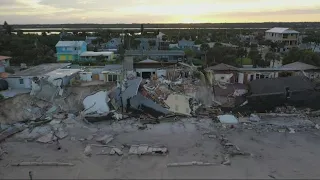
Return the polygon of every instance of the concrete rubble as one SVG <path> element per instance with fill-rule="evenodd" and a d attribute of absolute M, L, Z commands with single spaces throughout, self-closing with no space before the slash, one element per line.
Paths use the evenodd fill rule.
<path fill-rule="evenodd" d="M 162 155 L 166 155 L 168 153 L 168 149 L 165 147 L 154 147 L 144 144 L 140 145 L 131 145 L 129 150 L 129 154 L 140 155 L 156 155 L 154 154 Z"/>
<path fill-rule="evenodd" d="M 102 136 L 97 138 L 96 141 L 104 145 L 106 145 L 114 139 L 112 135 L 107 135 L 109 134 Z"/>

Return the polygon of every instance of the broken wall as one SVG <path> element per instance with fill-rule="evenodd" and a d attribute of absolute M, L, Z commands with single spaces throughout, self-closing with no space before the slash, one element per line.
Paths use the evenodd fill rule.
<path fill-rule="evenodd" d="M 189 115 L 191 115 L 191 112 L 189 100 L 192 97 L 184 96 L 186 95 L 174 94 L 170 94 L 166 100 L 164 102 L 169 106 L 169 110 L 172 112 L 180 114 Z"/>

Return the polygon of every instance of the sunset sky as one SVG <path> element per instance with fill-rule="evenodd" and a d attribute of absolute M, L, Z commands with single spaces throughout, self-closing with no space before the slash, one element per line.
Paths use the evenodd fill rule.
<path fill-rule="evenodd" d="M 288 22 L 307 21 L 320 21 L 320 0 L 156 0 L 62 0 L 0 0 L 0 21 L 6 21 L 10 24 L 32 24 L 75 23 L 195 23 L 210 22 L 214 23 L 221 22 L 259 22 L 284 21 Z"/>

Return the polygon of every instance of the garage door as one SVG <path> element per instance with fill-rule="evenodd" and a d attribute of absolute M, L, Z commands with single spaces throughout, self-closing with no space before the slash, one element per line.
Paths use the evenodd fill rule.
<path fill-rule="evenodd" d="M 92 77 L 93 80 L 99 80 L 99 74 L 93 74 Z"/>

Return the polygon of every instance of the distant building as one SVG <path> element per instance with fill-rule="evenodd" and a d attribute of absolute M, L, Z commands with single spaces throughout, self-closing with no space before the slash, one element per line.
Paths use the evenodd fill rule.
<path fill-rule="evenodd" d="M 135 50 L 128 50 L 125 52 L 125 56 L 129 56 L 134 57 L 139 59 L 143 59 L 146 57 L 152 58 L 153 59 L 162 61 L 167 62 L 176 62 L 181 61 L 183 60 L 185 55 L 184 51 L 180 50 L 151 50 L 147 51 Z"/>
<path fill-rule="evenodd" d="M 320 45 L 315 44 L 317 43 L 310 42 L 312 43 L 308 43 L 300 44 L 299 48 L 305 50 L 310 50 L 317 53 L 320 53 Z"/>
<path fill-rule="evenodd" d="M 106 43 L 106 49 L 118 49 L 121 44 L 123 43 L 121 38 L 112 38 L 111 40 Z"/>
<path fill-rule="evenodd" d="M 195 42 L 193 41 L 187 40 L 183 38 L 182 40 L 178 41 L 178 45 L 180 49 L 192 49 L 195 44 Z"/>
<path fill-rule="evenodd" d="M 114 52 L 97 52 L 89 51 L 85 51 L 80 54 L 80 60 L 85 61 L 98 61 L 96 60 L 105 61 L 110 61 L 114 60 Z"/>
<path fill-rule="evenodd" d="M 138 49 L 141 50 L 154 50 L 158 49 L 158 39 L 156 38 L 136 38 L 135 40 L 141 41 L 140 42 Z M 153 42 L 153 44 L 151 43 L 149 42 Z"/>
<path fill-rule="evenodd" d="M 282 28 L 277 27 L 270 29 L 265 32 L 265 40 L 269 40 L 273 42 L 277 42 L 284 43 L 284 48 L 279 50 L 282 51 L 286 51 L 294 47 L 298 47 L 298 46 L 300 43 L 299 32 L 288 28 Z"/>
<path fill-rule="evenodd" d="M 92 41 L 97 39 L 99 37 L 92 37 L 86 36 L 85 42 L 87 43 L 87 45 L 93 44 L 92 43 Z"/>
<path fill-rule="evenodd" d="M 87 51 L 87 43 L 84 41 L 60 41 L 56 44 L 57 56 L 57 61 L 75 61 L 80 60 L 80 54 L 86 51 Z"/>

